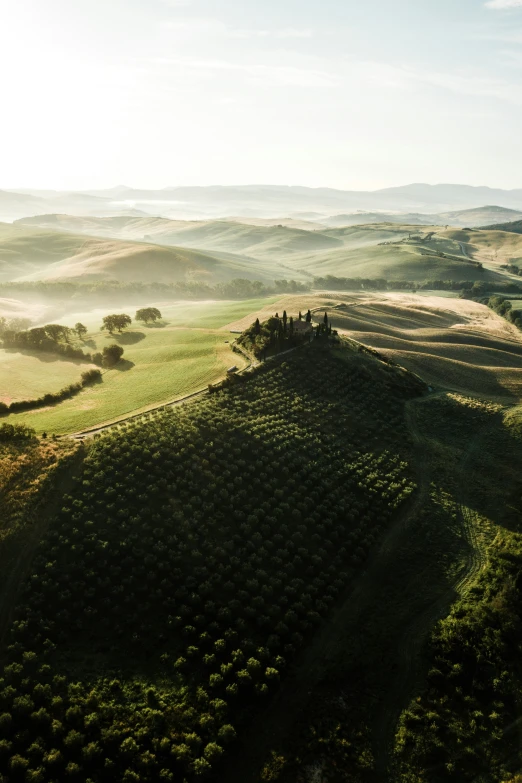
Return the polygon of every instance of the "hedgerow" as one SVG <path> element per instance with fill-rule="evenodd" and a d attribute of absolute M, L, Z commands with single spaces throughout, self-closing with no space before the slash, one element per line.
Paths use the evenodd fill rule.
<path fill-rule="evenodd" d="M 72 397 L 79 393 L 84 388 L 95 383 L 101 382 L 103 376 L 98 368 L 82 372 L 80 381 L 69 385 L 54 393 L 47 393 L 41 397 L 30 400 L 21 400 L 12 402 L 8 405 L 4 403 L 0 402 L 0 415 L 6 415 L 10 413 L 16 413 L 21 411 L 30 410 L 51 405 Z"/>

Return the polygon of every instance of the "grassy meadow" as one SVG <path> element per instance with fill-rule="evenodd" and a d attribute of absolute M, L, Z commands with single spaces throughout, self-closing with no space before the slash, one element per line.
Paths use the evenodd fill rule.
<path fill-rule="evenodd" d="M 159 305 L 164 317 L 160 325 L 146 326 L 134 322 L 124 333 L 111 335 L 100 330 L 102 317 L 108 313 L 104 310 L 71 314 L 61 321 L 71 327 L 79 320 L 89 329 L 84 341 L 77 344 L 86 351 L 95 352 L 112 343 L 120 344 L 124 349 L 124 357 L 120 364 L 103 372 L 103 382 L 84 390 L 76 397 L 53 406 L 8 416 L 6 421 L 23 423 L 35 428 L 38 433 L 46 432 L 60 434 L 79 431 L 182 396 L 200 389 L 222 377 L 230 365 L 242 366 L 245 362 L 240 355 L 231 352 L 227 334 L 219 329 L 226 324 L 274 301 L 265 299 L 240 302 L 182 302 Z M 31 356 L 0 349 L 0 368 L 5 364 L 9 371 L 0 383 L 0 395 L 14 399 L 31 398 L 47 391 L 55 391 L 79 379 L 80 373 L 90 365 L 78 362 L 64 361 L 52 355 Z M 134 309 L 127 311 L 134 315 Z"/>
<path fill-rule="evenodd" d="M 29 353 L 12 350 L 0 349 L 0 401 L 8 404 L 14 401 L 37 398 L 47 393 L 55 393 L 67 385 L 79 381 L 81 373 L 95 366 L 87 362 L 67 360 L 55 354 L 41 353 Z"/>

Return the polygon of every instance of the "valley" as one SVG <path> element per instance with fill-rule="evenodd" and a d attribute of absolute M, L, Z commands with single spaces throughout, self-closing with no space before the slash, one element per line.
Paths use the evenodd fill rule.
<path fill-rule="evenodd" d="M 516 276 L 520 234 L 504 230 L 390 223 L 327 225 L 304 219 L 173 220 L 140 215 L 96 216 L 46 215 L 0 227 L 0 330 L 0 404 L 37 400 L 37 406 L 0 417 L 0 497 L 6 512 L 0 524 L 1 608 L 0 654 L 5 676 L 0 688 L 0 774 L 7 780 L 169 781 L 191 783 L 204 778 L 222 783 L 443 783 L 480 780 L 505 783 L 522 768 L 516 731 L 521 712 L 520 631 L 522 412 L 522 333 L 503 298 L 516 310 L 522 284 Z M 64 400 L 51 397 L 93 369 L 100 375 Z M 132 323 L 102 331 L 102 319 L 128 313 Z M 32 329 L 46 351 L 8 337 Z M 108 364 L 102 351 L 111 345 L 124 351 Z M 153 321 L 136 321 L 137 309 L 154 310 Z"/>

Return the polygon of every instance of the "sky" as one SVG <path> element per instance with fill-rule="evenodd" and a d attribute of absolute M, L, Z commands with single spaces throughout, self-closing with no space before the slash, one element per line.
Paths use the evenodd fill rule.
<path fill-rule="evenodd" d="M 520 141 L 522 126 L 522 0 L 257 0 L 0 0 L 0 85 L 3 109 L 0 119 L 0 188 L 85 189 L 125 185 L 144 188 L 190 185 L 263 183 L 349 189 L 372 189 L 415 182 L 448 182 L 511 188 L 522 187 Z"/>

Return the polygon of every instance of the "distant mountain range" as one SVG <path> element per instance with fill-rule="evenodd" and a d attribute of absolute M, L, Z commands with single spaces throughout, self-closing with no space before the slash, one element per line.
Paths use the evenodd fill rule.
<path fill-rule="evenodd" d="M 242 186 L 172 187 L 156 190 L 137 189 L 121 186 L 110 189 L 75 192 L 46 191 L 26 189 L 17 192 L 0 190 L 0 220 L 9 221 L 22 217 L 53 213 L 65 213 L 85 216 L 150 215 L 186 220 L 220 218 L 232 215 L 263 218 L 291 217 L 338 226 L 338 213 L 350 223 L 356 220 L 364 222 L 386 219 L 403 222 L 408 215 L 412 224 L 438 221 L 451 223 L 453 212 L 474 209 L 500 210 L 497 214 L 487 215 L 485 222 L 507 222 L 522 215 L 522 189 L 507 190 L 451 184 L 430 185 L 421 183 L 372 191 L 354 191 L 294 186 L 250 185 Z M 501 210 L 513 210 L 516 214 L 506 214 Z M 496 205 L 484 209 L 483 204 Z"/>

